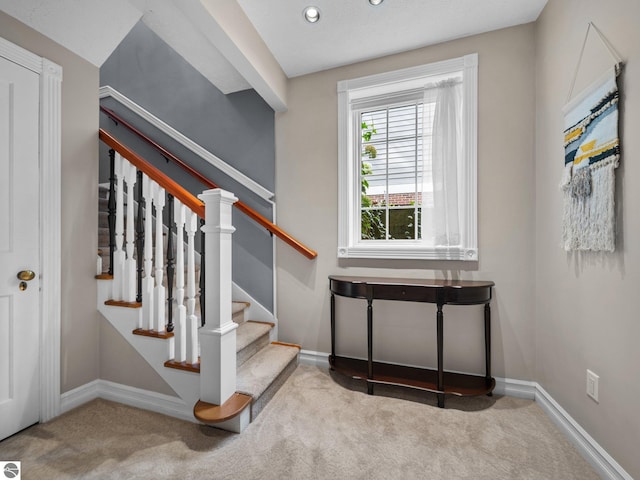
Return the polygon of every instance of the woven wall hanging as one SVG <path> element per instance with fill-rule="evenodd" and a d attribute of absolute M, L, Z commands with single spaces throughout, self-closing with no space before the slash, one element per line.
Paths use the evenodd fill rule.
<path fill-rule="evenodd" d="M 564 144 L 565 148 L 564 169 L 561 183 L 564 199 L 563 232 L 562 244 L 565 251 L 600 251 L 613 252 L 615 248 L 615 169 L 619 166 L 620 152 L 620 142 L 618 134 L 619 93 L 617 83 L 617 77 L 621 70 L 621 59 L 594 24 L 590 22 L 588 26 L 566 105 L 563 109 L 564 117 Z M 592 27 L 616 62 L 604 75 L 575 97 L 571 97 L 589 33 Z"/>

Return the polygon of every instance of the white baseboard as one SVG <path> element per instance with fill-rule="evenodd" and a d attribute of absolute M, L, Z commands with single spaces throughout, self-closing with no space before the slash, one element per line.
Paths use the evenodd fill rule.
<path fill-rule="evenodd" d="M 102 380 L 95 380 L 74 389 L 61 394 L 61 399 L 60 403 L 61 407 L 61 414 L 65 413 L 73 409 L 99 397 L 99 384 Z"/>
<path fill-rule="evenodd" d="M 180 419 L 197 423 L 192 411 L 193 406 L 187 406 L 180 398 L 99 379 L 67 392 L 61 394 L 61 406 L 62 414 L 96 398 L 104 399 L 151 411 Z"/>
<path fill-rule="evenodd" d="M 496 394 L 532 400 L 539 404 L 548 417 L 555 423 L 579 452 L 593 467 L 603 479 L 612 480 L 634 480 L 582 427 L 536 382 L 524 381 L 505 378 L 496 378 L 496 386 L 494 390 Z M 329 368 L 328 353 L 305 350 L 301 350 L 299 360 L 300 364 Z"/>
<path fill-rule="evenodd" d="M 505 378 L 496 377 L 496 386 L 494 390 L 496 394 L 532 400 L 535 400 L 536 390 L 536 383 L 534 382 L 517 380 Z"/>
<path fill-rule="evenodd" d="M 315 366 L 323 368 L 329 368 L 328 354 L 320 352 L 305 350 L 301 350 L 299 354 L 299 363 L 305 365 Z"/>
<path fill-rule="evenodd" d="M 560 429 L 603 479 L 618 480 L 634 480 L 560 405 L 537 383 L 497 377 L 495 393 L 503 395 L 534 400 Z M 95 380 L 61 395 L 61 412 L 66 412 L 96 398 L 101 398 L 197 423 L 192 412 L 192 407 L 186 405 L 179 398 L 103 380 Z M 301 350 L 299 356 L 300 364 L 329 368 L 328 353 L 305 350 Z"/>
<path fill-rule="evenodd" d="M 620 480 L 634 480 L 631 476 L 571 417 L 539 384 L 536 384 L 536 391 L 535 400 L 550 418 L 560 429 L 588 462 L 592 465 L 597 472 L 603 479 Z"/>

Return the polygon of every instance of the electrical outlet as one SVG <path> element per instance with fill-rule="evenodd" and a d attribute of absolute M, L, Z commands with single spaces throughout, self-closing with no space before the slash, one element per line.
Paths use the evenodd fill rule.
<path fill-rule="evenodd" d="M 591 397 L 595 401 L 599 403 L 598 394 L 599 380 L 599 376 L 593 372 L 587 369 L 587 395 Z"/>

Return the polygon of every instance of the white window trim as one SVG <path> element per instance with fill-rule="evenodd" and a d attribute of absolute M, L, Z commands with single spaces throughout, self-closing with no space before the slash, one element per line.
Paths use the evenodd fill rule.
<path fill-rule="evenodd" d="M 474 53 L 454 59 L 338 82 L 338 258 L 406 259 L 478 261 L 477 232 L 477 77 L 478 55 Z M 367 97 L 423 87 L 427 76 L 431 82 L 438 77 L 463 70 L 464 78 L 464 102 L 463 119 L 466 136 L 466 143 L 464 163 L 465 167 L 460 173 L 461 197 L 460 209 L 463 234 L 460 247 L 440 247 L 426 246 L 423 242 L 414 240 L 360 240 L 359 220 L 360 188 L 359 182 L 360 162 L 359 153 L 353 150 L 355 135 L 360 133 L 355 127 L 352 118 L 352 102 Z"/>

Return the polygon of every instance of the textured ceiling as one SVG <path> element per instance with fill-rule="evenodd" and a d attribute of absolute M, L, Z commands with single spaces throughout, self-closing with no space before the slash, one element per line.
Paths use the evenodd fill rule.
<path fill-rule="evenodd" d="M 282 79 L 301 75 L 493 30 L 530 22 L 537 19 L 547 0 L 386 0 L 375 8 L 365 0 L 110 0 L 0 0 L 0 9 L 30 26 L 97 66 L 104 62 L 140 18 L 164 40 L 224 93 L 228 93 L 253 87 L 278 111 L 287 107 L 280 98 Z M 308 4 L 320 8 L 321 18 L 315 25 L 304 22 L 302 12 Z"/>
<path fill-rule="evenodd" d="M 430 45 L 457 38 L 535 21 L 548 0 L 386 0 L 376 8 L 364 0 L 237 0 L 287 75 L 291 77 Z M 314 24 L 304 22 L 302 12 L 307 5 L 317 6 L 321 12 L 321 20 Z"/>
<path fill-rule="evenodd" d="M 111 0 L 107 2 L 100 0 L 55 0 L 0 0 L 0 10 L 21 21 L 70 50 L 94 65 L 100 67 L 140 18 L 143 14 L 126 0 Z"/>

